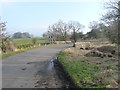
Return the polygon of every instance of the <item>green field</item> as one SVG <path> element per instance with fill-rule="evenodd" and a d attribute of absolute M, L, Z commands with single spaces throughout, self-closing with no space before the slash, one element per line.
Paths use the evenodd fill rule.
<path fill-rule="evenodd" d="M 20 49 L 18 51 L 14 51 L 13 53 L 13 51 L 9 51 L 6 53 L 0 53 L 0 57 L 5 58 L 19 53 L 24 52 L 33 48 L 35 48 L 39 47 L 38 44 L 42 43 L 46 43 L 49 41 L 47 39 L 43 38 L 23 38 L 19 39 L 12 39 L 13 42 L 17 48 L 18 49 Z M 36 45 L 38 46 L 34 47 L 33 46 L 33 39 L 36 39 Z M 30 46 L 31 46 L 31 47 L 30 48 Z M 21 48 L 22 48 L 22 49 L 21 50 Z"/>
<path fill-rule="evenodd" d="M 36 48 L 40 47 L 38 48 L 43 47 L 45 46 L 43 44 L 39 46 L 38 44 L 44 43 L 48 43 L 48 39 L 44 38 L 23 38 L 19 39 L 12 39 L 12 40 L 17 48 L 19 50 L 17 51 L 9 51 L 6 53 L 0 53 L 0 58 L 3 58 L 1 59 L 6 58 L 10 56 L 18 54 L 22 52 L 24 52 L 28 50 L 30 50 L 34 48 Z M 36 39 L 36 44 L 35 45 L 37 46 L 34 47 L 33 43 L 33 39 Z M 46 45 L 49 46 L 53 46 L 56 44 L 48 44 L 50 45 Z"/>
<path fill-rule="evenodd" d="M 14 42 L 16 46 L 25 45 L 33 44 L 33 38 L 23 38 L 19 39 L 13 39 L 13 43 Z M 44 38 L 35 38 L 36 40 L 36 44 L 43 43 L 49 42 L 48 41 L 48 40 Z"/>

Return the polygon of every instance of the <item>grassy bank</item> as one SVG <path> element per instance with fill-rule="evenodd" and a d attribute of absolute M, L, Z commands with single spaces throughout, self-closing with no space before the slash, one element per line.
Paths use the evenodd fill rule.
<path fill-rule="evenodd" d="M 47 45 L 43 45 L 34 47 L 21 49 L 17 51 L 11 52 L 13 51 L 10 51 L 6 53 L 0 53 L 0 57 L 2 57 L 2 59 L 7 58 L 7 57 L 15 55 L 29 50 L 36 48 L 40 48 L 50 46 L 57 46 L 62 44 L 49 44 Z"/>
<path fill-rule="evenodd" d="M 18 50 L 13 52 L 14 51 L 7 51 L 7 53 L 0 53 L 0 57 L 2 57 L 2 59 L 16 54 L 27 51 L 28 50 L 39 47 L 42 47 L 43 45 L 42 46 L 38 44 L 49 42 L 48 41 L 46 38 L 21 38 L 19 39 L 14 39 L 12 40 Z M 33 44 L 33 39 L 37 40 L 36 41 L 35 46 Z"/>
<path fill-rule="evenodd" d="M 115 81 L 119 79 L 117 77 L 118 73 L 117 75 L 118 71 L 118 67 L 117 69 L 118 62 L 113 59 L 108 59 L 110 58 L 103 60 L 102 59 L 95 57 L 85 57 L 77 55 L 77 56 L 72 53 L 66 52 L 61 52 L 58 54 L 58 58 L 59 62 L 63 65 L 63 67 L 67 73 L 68 75 L 69 76 L 70 76 L 72 80 L 75 84 L 77 86 L 80 88 L 102 88 L 111 87 L 109 88 L 115 87 L 116 84 L 117 86 L 117 81 Z"/>
<path fill-rule="evenodd" d="M 7 57 L 15 55 L 20 53 L 23 52 L 27 51 L 29 49 L 25 49 L 23 50 L 22 50 L 11 52 L 4 53 L 0 54 L 0 57 L 2 57 L 2 59 L 7 58 Z"/>
<path fill-rule="evenodd" d="M 2 59 L 6 58 L 10 56 L 11 56 L 24 52 L 35 48 L 39 48 L 39 46 L 37 47 L 27 48 L 21 49 L 17 51 L 12 52 L 14 51 L 10 51 L 6 53 L 2 53 L 1 52 L 0 57 L 2 57 Z M 40 47 L 42 47 L 41 45 Z"/>

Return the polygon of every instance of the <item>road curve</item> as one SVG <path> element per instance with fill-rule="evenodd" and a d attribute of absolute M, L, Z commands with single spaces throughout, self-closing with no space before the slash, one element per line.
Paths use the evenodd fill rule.
<path fill-rule="evenodd" d="M 7 58 L 2 61 L 2 88 L 37 88 L 56 88 L 63 87 L 64 83 L 64 81 L 60 80 L 57 75 L 54 68 L 53 69 L 53 64 L 52 60 L 58 52 L 65 48 L 69 47 L 71 45 L 61 45 L 57 46 L 48 46 L 40 48 L 33 49 L 17 55 L 13 56 Z"/>

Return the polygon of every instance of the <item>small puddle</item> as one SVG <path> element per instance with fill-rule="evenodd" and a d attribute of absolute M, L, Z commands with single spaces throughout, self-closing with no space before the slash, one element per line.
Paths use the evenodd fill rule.
<path fill-rule="evenodd" d="M 50 71 L 53 70 L 54 66 L 53 58 L 49 63 L 47 69 L 48 70 Z"/>

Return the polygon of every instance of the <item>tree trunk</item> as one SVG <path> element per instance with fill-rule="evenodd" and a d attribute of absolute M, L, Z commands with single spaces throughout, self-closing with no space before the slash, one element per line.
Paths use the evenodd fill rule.
<path fill-rule="evenodd" d="M 76 37 L 75 33 L 76 33 L 74 29 L 73 32 L 73 47 L 75 47 Z"/>
<path fill-rule="evenodd" d="M 66 42 L 67 36 L 67 32 L 65 30 L 65 44 Z"/>

